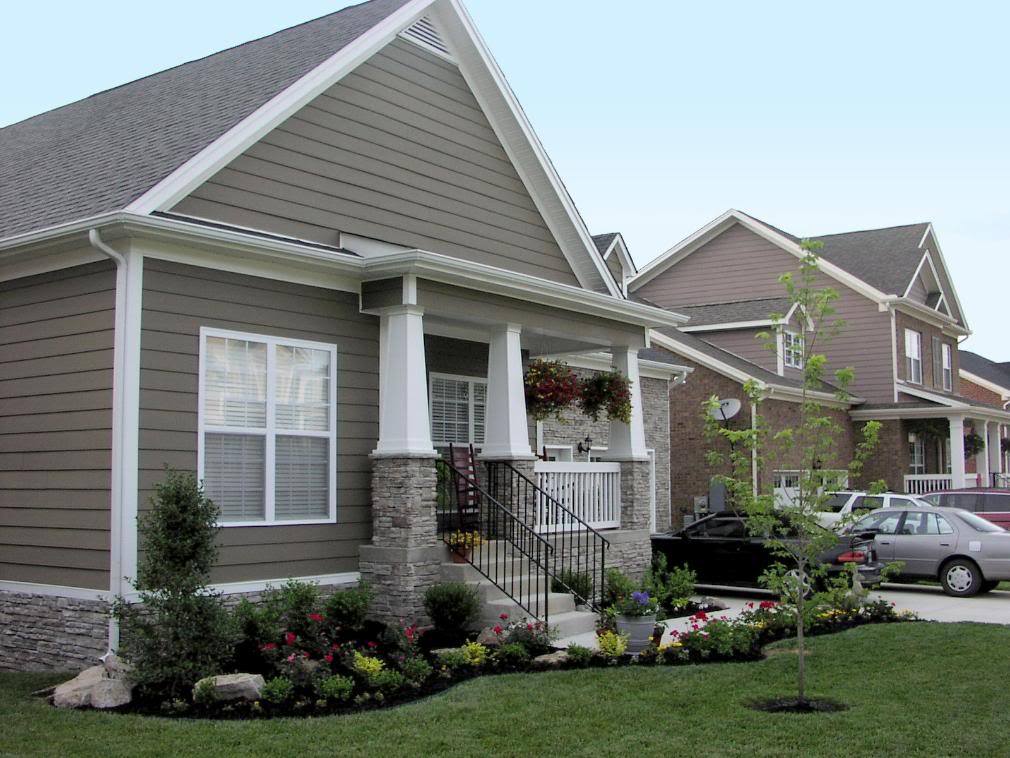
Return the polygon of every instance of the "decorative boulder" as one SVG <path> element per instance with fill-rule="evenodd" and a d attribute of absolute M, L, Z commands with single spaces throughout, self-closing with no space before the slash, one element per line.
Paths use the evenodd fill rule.
<path fill-rule="evenodd" d="M 265 683 L 264 678 L 260 675 L 256 674 L 238 673 L 208 677 L 197 682 L 193 691 L 195 700 L 197 692 L 209 686 L 211 687 L 212 699 L 219 701 L 227 701 L 240 700 L 253 701 L 258 700 Z"/>
<path fill-rule="evenodd" d="M 494 627 L 485 627 L 480 633 L 476 641 L 486 647 L 493 648 L 501 645 L 501 637 L 494 631 Z"/>
<path fill-rule="evenodd" d="M 564 650 L 558 650 L 556 652 L 542 655 L 533 659 L 532 666 L 535 670 L 546 670 L 562 668 L 568 661 L 568 653 Z"/>
<path fill-rule="evenodd" d="M 111 709 L 131 703 L 133 686 L 129 680 L 130 666 L 115 656 L 108 656 L 102 664 L 85 669 L 73 679 L 57 686 L 53 691 L 52 698 L 53 705 L 60 708 L 78 708 L 91 707 L 99 709 Z"/>

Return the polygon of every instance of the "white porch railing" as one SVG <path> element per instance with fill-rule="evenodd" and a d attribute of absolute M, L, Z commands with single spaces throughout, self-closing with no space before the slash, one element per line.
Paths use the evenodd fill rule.
<path fill-rule="evenodd" d="M 620 464 L 615 462 L 551 462 L 537 461 L 534 468 L 538 487 L 595 529 L 620 528 L 621 502 L 620 475 Z M 535 529 L 546 530 L 578 528 L 574 523 L 549 523 L 548 519 L 557 509 L 538 508 Z"/>
<path fill-rule="evenodd" d="M 919 475 L 904 475 L 904 487 L 906 494 L 922 495 L 953 488 L 952 474 L 921 474 Z M 978 474 L 966 473 L 965 478 L 965 487 L 979 487 L 979 479 Z"/>

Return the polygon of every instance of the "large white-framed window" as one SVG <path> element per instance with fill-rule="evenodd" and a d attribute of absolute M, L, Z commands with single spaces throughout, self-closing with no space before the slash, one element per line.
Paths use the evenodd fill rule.
<path fill-rule="evenodd" d="M 953 388 L 952 355 L 952 346 L 944 342 L 941 347 L 942 359 L 942 377 L 943 389 L 951 392 Z"/>
<path fill-rule="evenodd" d="M 484 442 L 487 380 L 482 377 L 464 376 L 431 372 L 429 376 L 429 405 L 431 417 L 431 430 L 432 444 L 436 447 L 471 444 L 480 447 Z"/>
<path fill-rule="evenodd" d="M 922 384 L 922 337 L 920 332 L 906 328 L 905 335 L 906 380 L 912 383 L 918 384 Z"/>
<path fill-rule="evenodd" d="M 783 365 L 790 368 L 803 369 L 804 338 L 803 335 L 795 332 L 787 331 L 783 331 Z"/>
<path fill-rule="evenodd" d="M 336 386 L 337 350 L 335 345 L 203 327 L 200 333 L 198 437 L 198 477 L 204 484 L 207 495 L 220 507 L 222 527 L 333 523 L 336 518 Z"/>
<path fill-rule="evenodd" d="M 924 441 L 920 438 L 915 441 L 909 443 L 909 448 L 910 474 L 915 475 L 926 473 Z"/>

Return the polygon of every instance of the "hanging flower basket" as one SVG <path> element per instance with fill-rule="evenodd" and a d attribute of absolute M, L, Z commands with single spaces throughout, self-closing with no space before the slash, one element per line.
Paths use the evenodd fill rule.
<path fill-rule="evenodd" d="M 617 371 L 595 373 L 582 379 L 579 384 L 579 406 L 583 413 L 597 422 L 604 413 L 608 419 L 630 424 L 631 417 L 631 381 Z"/>
<path fill-rule="evenodd" d="M 1010 453 L 1010 438 L 1005 437 L 1000 439 L 1000 444 L 1001 452 L 1004 454 Z"/>
<path fill-rule="evenodd" d="M 982 452 L 985 446 L 985 442 L 981 436 L 974 432 L 970 432 L 964 435 L 964 453 L 966 459 L 975 456 Z"/>
<path fill-rule="evenodd" d="M 524 381 L 526 405 L 528 413 L 538 422 L 552 416 L 561 421 L 563 412 L 573 404 L 578 396 L 579 382 L 574 372 L 562 361 L 548 361 L 534 359 L 529 362 Z"/>

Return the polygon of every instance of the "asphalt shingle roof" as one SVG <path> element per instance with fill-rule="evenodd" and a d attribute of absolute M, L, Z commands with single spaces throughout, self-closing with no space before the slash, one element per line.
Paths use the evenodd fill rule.
<path fill-rule="evenodd" d="M 924 254 L 919 246 L 928 226 L 927 222 L 909 225 L 820 236 L 811 238 L 824 244 L 817 254 L 886 294 L 903 295 Z"/>
<path fill-rule="evenodd" d="M 791 307 L 791 301 L 787 296 L 778 298 L 767 298 L 711 304 L 678 307 L 674 310 L 690 317 L 690 321 L 685 325 L 691 327 L 696 326 L 768 320 L 773 313 L 785 315 Z"/>
<path fill-rule="evenodd" d="M 0 238 L 124 208 L 207 145 L 315 67 L 404 5 L 408 0 L 373 0 L 123 85 L 0 129 Z"/>
<path fill-rule="evenodd" d="M 960 368 L 983 379 L 1010 390 L 1010 364 L 994 362 L 976 353 L 959 349 L 958 354 Z"/>
<path fill-rule="evenodd" d="M 603 255 L 613 242 L 613 241 L 618 235 L 618 233 L 606 233 L 608 234 L 593 235 L 593 240 L 599 253 Z"/>

